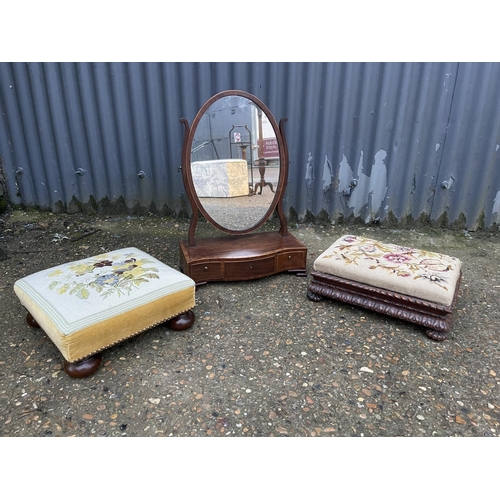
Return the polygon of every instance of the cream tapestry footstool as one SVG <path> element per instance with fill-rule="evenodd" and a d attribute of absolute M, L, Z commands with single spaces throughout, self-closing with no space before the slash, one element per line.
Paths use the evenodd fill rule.
<path fill-rule="evenodd" d="M 194 323 L 195 284 L 192 279 L 164 264 L 150 255 L 134 247 L 117 250 L 61 265 L 29 275 L 15 282 L 14 290 L 21 303 L 28 310 L 27 321 L 31 326 L 41 327 L 59 349 L 65 359 L 64 368 L 68 375 L 78 378 L 90 375 L 98 369 L 101 363 L 101 351 L 126 339 L 166 321 L 168 327 L 174 330 L 185 330 Z"/>
<path fill-rule="evenodd" d="M 324 297 L 330 298 L 378 312 L 426 327 L 426 335 L 435 340 L 445 340 L 451 325 L 453 311 L 455 307 L 461 276 L 461 262 L 456 258 L 438 253 L 399 246 L 353 235 L 344 235 L 336 241 L 315 260 L 307 293 L 309 300 L 319 301 Z"/>

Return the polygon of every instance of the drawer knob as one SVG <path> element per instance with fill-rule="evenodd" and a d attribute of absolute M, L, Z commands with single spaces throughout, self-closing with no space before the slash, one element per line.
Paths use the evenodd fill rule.
<path fill-rule="evenodd" d="M 250 264 L 250 269 L 253 269 L 253 264 Z"/>
<path fill-rule="evenodd" d="M 291 259 L 293 257 L 290 255 L 288 255 L 288 259 Z"/>
<path fill-rule="evenodd" d="M 204 266 L 204 270 L 208 270 L 208 266 Z"/>

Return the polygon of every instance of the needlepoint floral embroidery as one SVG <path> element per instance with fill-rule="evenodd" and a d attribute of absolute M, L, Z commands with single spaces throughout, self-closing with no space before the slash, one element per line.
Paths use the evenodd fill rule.
<path fill-rule="evenodd" d="M 346 235 L 340 237 L 328 248 L 321 253 L 315 261 L 313 266 L 315 271 L 401 294 L 439 304 L 449 306 L 453 300 L 457 284 L 461 274 L 461 262 L 457 258 L 435 252 L 416 249 L 353 235 Z"/>
<path fill-rule="evenodd" d="M 447 274 L 452 268 L 452 263 L 457 259 L 432 252 L 405 247 L 392 244 L 386 244 L 378 241 L 352 235 L 347 235 L 339 240 L 334 251 L 325 254 L 320 258 L 327 259 L 341 260 L 346 265 L 358 265 L 363 261 L 369 264 L 368 269 L 374 270 L 379 269 L 399 277 L 417 280 L 423 279 L 448 291 L 449 280 Z"/>
<path fill-rule="evenodd" d="M 130 252 L 122 255 L 103 254 L 86 261 L 82 261 L 68 266 L 64 270 L 58 269 L 51 271 L 48 276 L 53 281 L 49 281 L 48 288 L 61 295 L 67 294 L 74 295 L 80 299 L 88 299 L 94 293 L 104 299 L 114 294 L 118 296 L 130 294 L 132 290 L 153 279 L 159 279 L 158 269 L 152 265 L 153 261 L 145 257 L 139 257 Z"/>

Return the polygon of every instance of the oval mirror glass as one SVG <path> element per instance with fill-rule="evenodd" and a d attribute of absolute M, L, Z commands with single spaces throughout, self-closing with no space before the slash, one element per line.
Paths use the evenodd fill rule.
<path fill-rule="evenodd" d="M 273 117 L 254 101 L 241 95 L 224 95 L 203 107 L 193 123 L 192 139 L 188 146 L 190 150 L 190 171 L 192 183 L 200 210 L 209 221 L 221 229 L 233 232 L 247 232 L 261 225 L 271 216 L 276 204 L 276 196 L 280 179 L 280 160 L 277 124 Z"/>

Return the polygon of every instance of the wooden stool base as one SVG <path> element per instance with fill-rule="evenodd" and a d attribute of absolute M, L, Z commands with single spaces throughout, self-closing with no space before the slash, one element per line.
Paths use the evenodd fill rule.
<path fill-rule="evenodd" d="M 312 301 L 320 301 L 324 297 L 367 309 L 419 325 L 424 326 L 426 335 L 433 340 L 442 341 L 447 339 L 447 334 L 450 330 L 452 317 L 457 298 L 460 281 L 459 277 L 455 291 L 453 302 L 450 306 L 445 306 L 397 293 L 315 271 L 311 271 L 310 274 L 312 279 L 307 290 L 307 298 Z"/>
<path fill-rule="evenodd" d="M 95 373 L 100 367 L 102 363 L 102 352 L 99 352 L 80 361 L 70 362 L 66 360 L 64 362 L 64 370 L 71 378 L 85 378 Z M 194 311 L 190 310 L 166 321 L 166 324 L 169 329 L 176 331 L 181 331 L 189 328 L 195 323 L 195 316 Z M 33 328 L 40 328 L 40 326 L 31 313 L 28 312 L 26 318 L 28 325 Z"/>

